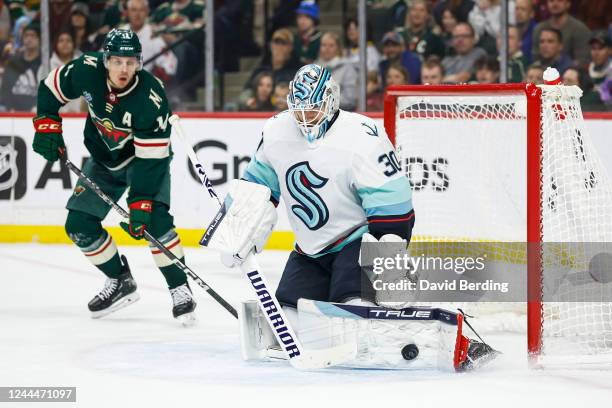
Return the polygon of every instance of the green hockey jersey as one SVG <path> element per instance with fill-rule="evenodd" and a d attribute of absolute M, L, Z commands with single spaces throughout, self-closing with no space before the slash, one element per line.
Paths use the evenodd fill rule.
<path fill-rule="evenodd" d="M 112 92 L 107 82 L 107 73 L 103 63 L 102 52 L 87 53 L 63 66 L 52 70 L 39 86 L 37 108 L 38 115 L 52 115 L 59 116 L 58 111 L 68 101 L 84 96 L 89 111 L 84 130 L 84 143 L 93 158 L 111 171 L 119 170 L 129 165 L 133 166 L 129 200 L 142 199 L 152 199 L 162 185 L 161 180 L 168 171 L 171 153 L 170 144 L 171 125 L 168 120 L 171 114 L 162 84 L 156 77 L 144 70 L 137 71 L 134 82 L 126 89 L 118 93 Z M 69 144 L 71 135 L 64 135 Z"/>

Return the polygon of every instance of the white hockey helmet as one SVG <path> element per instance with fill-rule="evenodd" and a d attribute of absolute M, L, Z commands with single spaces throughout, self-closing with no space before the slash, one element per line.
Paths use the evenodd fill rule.
<path fill-rule="evenodd" d="M 308 64 L 298 70 L 294 78 L 289 85 L 289 93 L 287 97 L 288 107 L 302 134 L 310 142 L 322 138 L 328 129 L 333 117 L 339 109 L 340 88 L 332 77 L 330 70 L 316 64 Z"/>

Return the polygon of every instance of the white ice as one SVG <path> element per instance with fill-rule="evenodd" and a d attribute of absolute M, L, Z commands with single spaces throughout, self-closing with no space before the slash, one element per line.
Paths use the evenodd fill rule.
<path fill-rule="evenodd" d="M 486 340 L 505 354 L 481 371 L 461 374 L 426 371 L 400 371 L 329 369 L 316 372 L 299 372 L 284 363 L 246 363 L 240 357 L 237 321 L 195 284 L 191 285 L 198 302 L 199 325 L 183 329 L 171 316 L 171 301 L 167 288 L 146 247 L 129 247 L 121 249 L 128 257 L 141 297 L 139 302 L 102 319 L 91 320 L 86 304 L 102 288 L 104 277 L 91 266 L 75 247 L 62 245 L 0 245 L 0 386 L 77 386 L 77 403 L 53 404 L 49 406 L 121 408 L 126 407 L 324 407 L 492 407 L 610 407 L 612 403 L 612 370 L 531 370 L 527 368 L 525 334 L 489 333 Z M 215 254 L 203 249 L 186 248 L 186 257 L 192 269 L 233 304 L 252 297 L 238 270 L 224 269 Z M 267 251 L 258 258 L 271 284 L 276 284 L 288 253 Z M 41 404 L 18 403 L 16 407 L 37 407 Z"/>

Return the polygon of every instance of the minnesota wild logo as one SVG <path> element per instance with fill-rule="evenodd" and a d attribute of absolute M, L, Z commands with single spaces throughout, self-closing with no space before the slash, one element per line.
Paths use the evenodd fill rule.
<path fill-rule="evenodd" d="M 131 140 L 131 130 L 126 128 L 120 128 L 114 125 L 110 119 L 106 118 L 101 119 L 96 117 L 92 117 L 95 126 L 110 150 L 121 149 L 130 138 Z"/>

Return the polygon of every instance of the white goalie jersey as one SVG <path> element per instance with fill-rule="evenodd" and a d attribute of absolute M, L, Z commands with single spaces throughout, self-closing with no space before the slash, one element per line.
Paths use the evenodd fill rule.
<path fill-rule="evenodd" d="M 394 150 L 383 128 L 366 116 L 340 110 L 323 138 L 309 143 L 301 134 L 289 111 L 277 114 L 266 122 L 260 144 L 243 176 L 246 180 L 268 186 L 275 201 L 283 198 L 291 226 L 296 236 L 296 250 L 311 256 L 316 256 L 338 251 L 347 244 L 361 237 L 368 229 L 368 221 L 373 217 L 381 218 L 405 215 L 412 211 L 411 189 L 407 178 L 401 171 Z"/>

